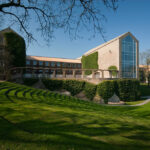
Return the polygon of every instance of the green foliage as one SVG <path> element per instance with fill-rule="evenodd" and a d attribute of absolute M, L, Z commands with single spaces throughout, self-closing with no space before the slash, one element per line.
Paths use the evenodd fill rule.
<path fill-rule="evenodd" d="M 63 88 L 63 80 L 51 79 L 42 79 L 42 81 L 46 88 L 52 91 L 57 90 L 59 90 Z"/>
<path fill-rule="evenodd" d="M 130 101 L 139 100 L 140 96 L 140 82 L 138 80 L 134 79 L 121 79 L 117 81 L 118 87 L 118 91 L 120 100 L 126 101 Z"/>
<path fill-rule="evenodd" d="M 85 81 L 84 92 L 85 94 L 88 99 L 93 100 L 94 97 L 96 93 L 97 86 L 93 84 L 86 82 Z"/>
<path fill-rule="evenodd" d="M 24 67 L 26 64 L 26 50 L 25 43 L 24 39 L 15 33 L 11 32 L 7 32 L 9 33 L 4 33 L 4 35 L 6 42 L 6 49 L 10 54 L 12 57 L 12 66 L 17 67 Z"/>
<path fill-rule="evenodd" d="M 144 71 L 145 70 L 140 70 L 139 73 L 140 82 L 145 82 L 146 80 L 146 75 Z"/>
<path fill-rule="evenodd" d="M 94 52 L 96 53 L 93 53 L 87 56 L 82 56 L 82 60 L 81 58 L 82 64 L 82 68 L 85 69 L 98 69 L 98 52 Z M 85 71 L 86 76 L 87 75 L 89 75 L 93 72 L 89 71 Z"/>
<path fill-rule="evenodd" d="M 110 66 L 109 68 L 108 66 L 108 70 L 112 70 L 112 72 L 111 72 L 113 77 L 116 77 L 117 74 L 116 70 L 117 72 L 117 67 L 115 66 Z"/>
<path fill-rule="evenodd" d="M 108 99 L 113 96 L 113 95 L 115 92 L 115 82 L 113 81 L 105 81 L 101 82 L 97 87 L 97 89 L 99 96 L 101 96 L 103 98 L 105 103 L 107 104 L 108 103 Z"/>
<path fill-rule="evenodd" d="M 150 87 L 148 87 L 146 83 L 141 83 L 140 88 L 141 96 L 150 96 Z"/>
<path fill-rule="evenodd" d="M 3 150 L 72 150 L 99 150 L 103 149 L 110 150 L 149 150 L 150 144 L 150 133 L 149 135 L 150 127 L 150 103 L 137 107 L 119 107 L 103 106 L 91 102 L 80 100 L 70 96 L 64 96 L 50 91 L 37 89 L 21 85 L 8 82 L 0 82 L 0 149 Z"/>
<path fill-rule="evenodd" d="M 32 86 L 33 85 L 37 82 L 38 82 L 38 79 L 36 78 L 23 78 L 23 84 L 28 86 Z"/>
<path fill-rule="evenodd" d="M 72 80 L 64 80 L 63 84 L 63 88 L 72 93 L 70 94 L 73 95 L 73 96 L 77 94 L 83 90 L 84 88 L 85 81 L 84 83 L 84 81 Z"/>
<path fill-rule="evenodd" d="M 140 84 L 138 80 L 132 79 L 120 79 L 118 80 L 108 81 L 104 81 L 98 85 L 97 90 L 98 88 L 98 94 L 104 99 L 105 103 L 107 103 L 109 98 L 112 96 L 113 96 L 114 93 L 119 96 L 120 100 L 125 101 L 130 101 L 139 100 L 140 98 Z"/>

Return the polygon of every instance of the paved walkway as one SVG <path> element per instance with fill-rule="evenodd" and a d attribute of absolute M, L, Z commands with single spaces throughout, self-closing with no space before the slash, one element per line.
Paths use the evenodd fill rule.
<path fill-rule="evenodd" d="M 102 104 L 102 105 L 109 106 L 123 106 L 130 107 L 141 106 L 150 102 L 150 96 L 147 96 L 148 99 L 143 101 L 143 102 L 138 104 L 132 105 L 123 105 L 115 104 L 117 105 L 113 104 L 115 105 Z"/>

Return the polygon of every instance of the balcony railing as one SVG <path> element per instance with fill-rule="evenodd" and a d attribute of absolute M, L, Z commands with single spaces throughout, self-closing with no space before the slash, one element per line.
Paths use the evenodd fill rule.
<path fill-rule="evenodd" d="M 60 79 L 85 79 L 89 80 L 94 79 L 112 79 L 119 78 L 119 71 L 117 70 L 110 70 L 92 69 L 74 69 L 64 68 L 66 69 L 60 68 L 50 68 L 32 67 L 16 67 L 11 69 L 9 75 L 11 79 L 16 79 L 25 77 L 28 78 L 43 78 Z M 87 71 L 91 73 L 89 73 L 87 75 Z"/>

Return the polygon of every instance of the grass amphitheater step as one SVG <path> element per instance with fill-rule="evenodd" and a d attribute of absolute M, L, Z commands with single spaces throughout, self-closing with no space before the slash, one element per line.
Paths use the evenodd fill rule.
<path fill-rule="evenodd" d="M 47 90 L 35 89 L 27 86 L 6 82 L 1 82 L 0 85 L 0 149 L 5 150 L 11 149 L 12 150 L 49 150 L 71 150 L 75 149 L 82 150 L 110 149 L 115 150 L 142 150 L 140 149 L 149 150 L 150 144 L 150 103 L 137 107 L 122 107 L 102 106 L 75 98 L 71 96 L 61 95 Z"/>

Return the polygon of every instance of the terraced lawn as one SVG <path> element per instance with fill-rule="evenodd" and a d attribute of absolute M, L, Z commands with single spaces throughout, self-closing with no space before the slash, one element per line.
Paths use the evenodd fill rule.
<path fill-rule="evenodd" d="M 2 82 L 0 85 L 0 150 L 92 150 L 150 150 L 150 103 L 139 107 L 133 107 L 103 106 L 71 97 L 59 95 L 48 91 L 36 89 L 29 87 L 17 84 L 6 82 Z"/>

